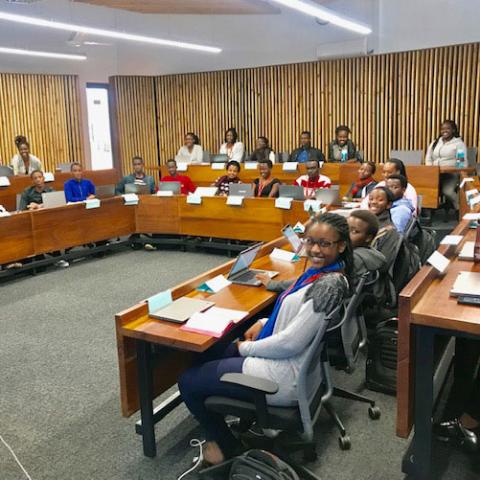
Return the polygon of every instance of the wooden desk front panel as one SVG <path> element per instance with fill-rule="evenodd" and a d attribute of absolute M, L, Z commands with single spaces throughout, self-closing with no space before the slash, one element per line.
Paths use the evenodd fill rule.
<path fill-rule="evenodd" d="M 147 195 L 140 197 L 139 205 L 136 208 L 136 233 L 143 233 L 180 234 L 181 230 L 180 226 L 181 222 L 179 211 L 179 206 L 182 196 L 164 197 L 159 197 Z"/>
<path fill-rule="evenodd" d="M 135 206 L 124 206 L 122 198 L 115 198 L 102 200 L 100 208 L 86 210 L 84 204 L 71 205 L 63 207 L 41 210 L 32 213 L 33 233 L 36 253 L 43 253 L 65 248 L 71 247 L 131 234 L 135 231 Z"/>
<path fill-rule="evenodd" d="M 31 212 L 22 212 L 24 213 L 15 214 L 8 217 L 0 217 L 0 264 L 22 259 L 34 255 L 34 246 L 32 228 Z"/>
<path fill-rule="evenodd" d="M 15 176 L 9 178 L 11 185 L 7 187 L 0 187 L 0 205 L 2 205 L 9 211 L 14 211 L 16 208 L 16 195 L 21 193 L 28 187 L 32 185 L 32 179 L 28 176 Z M 97 186 L 115 184 L 118 182 L 119 176 L 117 170 L 113 169 L 106 170 L 102 170 L 84 171 L 84 177 L 92 181 Z M 59 172 L 54 173 L 55 181 L 45 184 L 57 191 L 63 190 L 66 181 L 71 178 L 70 173 L 64 173 Z"/>
<path fill-rule="evenodd" d="M 180 200 L 179 207 L 181 222 L 181 234 L 188 235 L 208 236 L 241 240 L 249 240 L 268 241 L 279 236 L 279 232 L 283 225 L 283 211 L 274 207 L 275 199 L 244 199 L 243 205 L 238 207 L 226 205 L 227 197 L 214 197 L 202 198 L 202 205 L 192 205 L 187 203 L 185 196 Z"/>

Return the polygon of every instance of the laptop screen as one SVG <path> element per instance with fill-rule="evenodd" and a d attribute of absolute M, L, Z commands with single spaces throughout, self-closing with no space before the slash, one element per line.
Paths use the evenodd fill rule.
<path fill-rule="evenodd" d="M 229 278 L 230 277 L 242 271 L 247 270 L 254 260 L 262 244 L 257 244 L 240 253 L 229 274 Z"/>

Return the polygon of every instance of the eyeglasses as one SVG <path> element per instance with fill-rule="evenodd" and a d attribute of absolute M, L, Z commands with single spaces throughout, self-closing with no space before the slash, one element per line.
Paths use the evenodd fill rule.
<path fill-rule="evenodd" d="M 307 237 L 303 239 L 304 244 L 309 247 L 314 247 L 312 246 L 316 245 L 320 248 L 324 249 L 328 249 L 333 247 L 333 245 L 339 243 L 340 240 L 335 241 L 331 241 L 323 239 L 317 241 L 311 238 L 311 237 Z"/>

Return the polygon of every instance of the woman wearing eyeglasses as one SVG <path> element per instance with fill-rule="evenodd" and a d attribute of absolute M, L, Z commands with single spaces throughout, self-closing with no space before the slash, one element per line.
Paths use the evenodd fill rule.
<path fill-rule="evenodd" d="M 305 233 L 305 248 L 310 264 L 308 269 L 285 291 L 278 297 L 270 317 L 256 322 L 244 335 L 245 340 L 231 344 L 219 355 L 215 352 L 202 358 L 198 365 L 186 371 L 179 379 L 179 389 L 187 407 L 205 429 L 207 441 L 204 451 L 206 463 L 217 464 L 237 454 L 242 448 L 221 416 L 208 411 L 203 403 L 209 396 L 218 395 L 253 401 L 251 394 L 240 386 L 221 382 L 220 378 L 226 373 L 242 373 L 272 380 L 280 386 L 276 394 L 267 396 L 267 401 L 270 405 L 283 406 L 295 405 L 297 401 L 296 382 L 299 370 L 304 361 L 308 346 L 320 329 L 326 329 L 329 316 L 348 294 L 349 289 L 348 278 L 352 271 L 353 257 L 348 225 L 344 217 L 334 214 L 326 213 L 313 220 Z M 319 364 L 317 375 L 318 383 L 312 382 L 312 391 L 317 388 L 322 379 Z"/>

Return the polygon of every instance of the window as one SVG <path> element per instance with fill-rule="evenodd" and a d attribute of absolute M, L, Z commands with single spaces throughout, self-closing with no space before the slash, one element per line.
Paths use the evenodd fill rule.
<path fill-rule="evenodd" d="M 87 101 L 88 123 L 91 157 L 91 164 L 93 170 L 113 168 L 113 163 L 111 133 L 110 126 L 108 84 L 89 84 L 87 86 Z"/>

